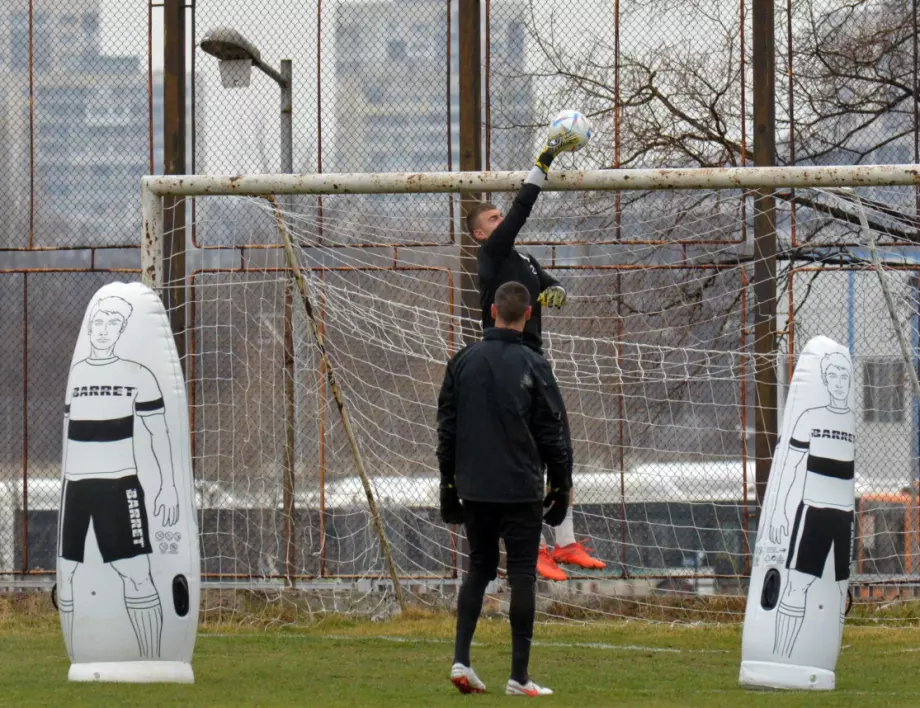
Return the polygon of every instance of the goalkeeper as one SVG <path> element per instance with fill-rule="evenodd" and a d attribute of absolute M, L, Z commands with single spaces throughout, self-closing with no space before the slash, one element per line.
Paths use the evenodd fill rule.
<path fill-rule="evenodd" d="M 491 311 L 497 289 L 507 282 L 516 281 L 523 284 L 531 294 L 532 313 L 524 328 L 523 342 L 542 355 L 542 306 L 560 307 L 566 303 L 566 291 L 556 279 L 546 273 L 534 257 L 515 250 L 515 239 L 528 218 L 540 192 L 554 158 L 560 153 L 574 149 L 577 136 L 564 134 L 550 138 L 505 216 L 494 204 L 485 202 L 475 205 L 467 214 L 466 223 L 469 233 L 479 244 L 477 262 L 483 331 L 495 326 Z M 604 569 L 606 564 L 588 554 L 583 542 L 576 542 L 572 514 L 575 492 L 571 489 L 566 517 L 556 531 L 556 546 L 551 554 L 544 540 L 540 548 L 537 569 L 540 575 L 550 580 L 565 581 L 567 574 L 558 564 L 565 563 L 589 569 Z M 568 418 L 563 408 L 563 421 L 568 435 Z"/>

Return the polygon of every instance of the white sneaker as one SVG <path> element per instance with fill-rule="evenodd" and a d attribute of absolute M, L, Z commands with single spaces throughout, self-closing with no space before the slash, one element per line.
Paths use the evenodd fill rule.
<path fill-rule="evenodd" d="M 486 686 L 479 678 L 473 669 L 458 662 L 453 664 L 451 668 L 450 677 L 451 681 L 461 693 L 466 694 L 486 693 Z"/>
<path fill-rule="evenodd" d="M 550 688 L 541 686 L 530 680 L 525 684 L 521 684 L 513 679 L 509 679 L 506 685 L 505 695 L 516 695 L 532 697 L 552 695 L 553 691 Z"/>

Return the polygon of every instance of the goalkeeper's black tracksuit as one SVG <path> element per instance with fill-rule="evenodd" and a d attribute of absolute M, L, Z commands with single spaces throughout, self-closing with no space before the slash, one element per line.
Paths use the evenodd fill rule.
<path fill-rule="evenodd" d="M 523 684 L 528 681 L 528 667 L 534 620 L 536 565 L 543 520 L 544 464 L 552 487 L 562 489 L 571 488 L 571 449 L 561 396 L 547 360 L 522 343 L 522 335 L 512 329 L 490 329 L 485 332 L 484 339 L 461 350 L 448 364 L 438 401 L 438 458 L 442 485 L 455 485 L 463 506 L 464 524 L 470 548 L 470 564 L 459 593 L 455 661 L 470 667 L 470 647 L 488 583 L 497 576 L 500 539 L 504 539 L 511 596 L 509 613 L 512 631 L 512 678 Z"/>
<path fill-rule="evenodd" d="M 542 335 L 541 306 L 537 299 L 542 291 L 552 286 L 560 286 L 559 282 L 544 271 L 533 256 L 519 253 L 514 246 L 515 239 L 528 218 L 541 190 L 536 184 L 528 182 L 521 187 L 503 220 L 486 241 L 479 246 L 477 257 L 477 265 L 482 312 L 483 331 L 495 325 L 491 315 L 491 306 L 494 302 L 495 293 L 502 284 L 513 281 L 519 282 L 529 289 L 533 309 L 531 318 L 525 323 L 524 342 L 542 354 Z"/>
<path fill-rule="evenodd" d="M 503 220 L 486 241 L 480 245 L 477 255 L 477 261 L 482 314 L 482 326 L 484 332 L 495 324 L 490 312 L 497 289 L 506 282 L 516 281 L 524 285 L 530 291 L 532 310 L 531 318 L 526 322 L 523 337 L 523 342 L 542 356 L 542 309 L 537 297 L 547 288 L 562 285 L 557 280 L 545 272 L 533 256 L 521 254 L 514 246 L 515 239 L 526 222 L 541 191 L 540 187 L 530 179 L 540 179 L 535 175 L 523 184 Z M 569 423 L 565 407 L 562 403 L 562 417 L 566 432 L 566 439 L 570 440 Z M 569 451 L 570 460 L 575 456 L 570 446 Z"/>

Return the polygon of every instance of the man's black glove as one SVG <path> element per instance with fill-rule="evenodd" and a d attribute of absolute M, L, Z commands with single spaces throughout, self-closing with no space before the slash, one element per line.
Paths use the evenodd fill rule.
<path fill-rule="evenodd" d="M 449 524 L 463 524 L 463 508 L 454 485 L 442 485 L 440 488 L 440 515 L 443 522 Z"/>
<path fill-rule="evenodd" d="M 544 508 L 548 508 L 544 515 L 544 521 L 549 525 L 555 527 L 560 525 L 565 518 L 569 502 L 569 489 L 551 489 L 545 498 L 543 504 Z"/>

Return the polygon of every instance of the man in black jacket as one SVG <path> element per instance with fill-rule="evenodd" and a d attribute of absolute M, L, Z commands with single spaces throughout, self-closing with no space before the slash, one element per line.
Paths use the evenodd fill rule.
<path fill-rule="evenodd" d="M 491 309 L 497 289 L 504 283 L 514 281 L 522 283 L 530 293 L 533 311 L 524 328 L 523 342 L 542 355 L 542 305 L 559 308 L 566 303 L 566 291 L 557 280 L 545 272 L 532 255 L 520 253 L 513 244 L 531 212 L 553 160 L 561 152 L 572 149 L 572 136 L 561 135 L 548 141 L 506 215 L 491 203 L 479 203 L 467 213 L 467 230 L 479 244 L 477 259 L 483 331 L 495 325 Z M 555 534 L 556 544 L 552 554 L 544 541 L 540 545 L 537 568 L 540 575 L 550 580 L 563 581 L 568 577 L 558 563 L 566 563 L 588 569 L 604 569 L 606 564 L 590 555 L 582 542 L 576 541 L 572 513 L 574 489 L 569 500 L 568 512 Z M 563 408 L 565 425 L 569 422 Z"/>
<path fill-rule="evenodd" d="M 571 484 L 570 440 L 564 423 L 562 400 L 550 367 L 544 358 L 522 343 L 523 331 L 532 311 L 529 289 L 518 282 L 508 282 L 497 289 L 491 311 L 496 326 L 485 331 L 484 339 L 461 350 L 448 364 L 438 402 L 438 458 L 441 477 L 441 515 L 445 523 L 464 523 L 470 548 L 470 568 L 459 590 L 454 662 L 450 679 L 463 693 L 482 693 L 486 688 L 470 666 L 470 648 L 487 585 L 497 576 L 500 538 L 505 542 L 508 579 L 511 589 L 509 616 L 512 630 L 512 672 L 505 691 L 510 695 L 549 695 L 552 691 L 531 681 L 527 672 L 534 620 L 536 564 L 543 521 L 557 526 L 565 516 Z M 550 492 L 543 498 L 548 480 Z M 549 479 L 544 481 L 544 465 Z"/>

